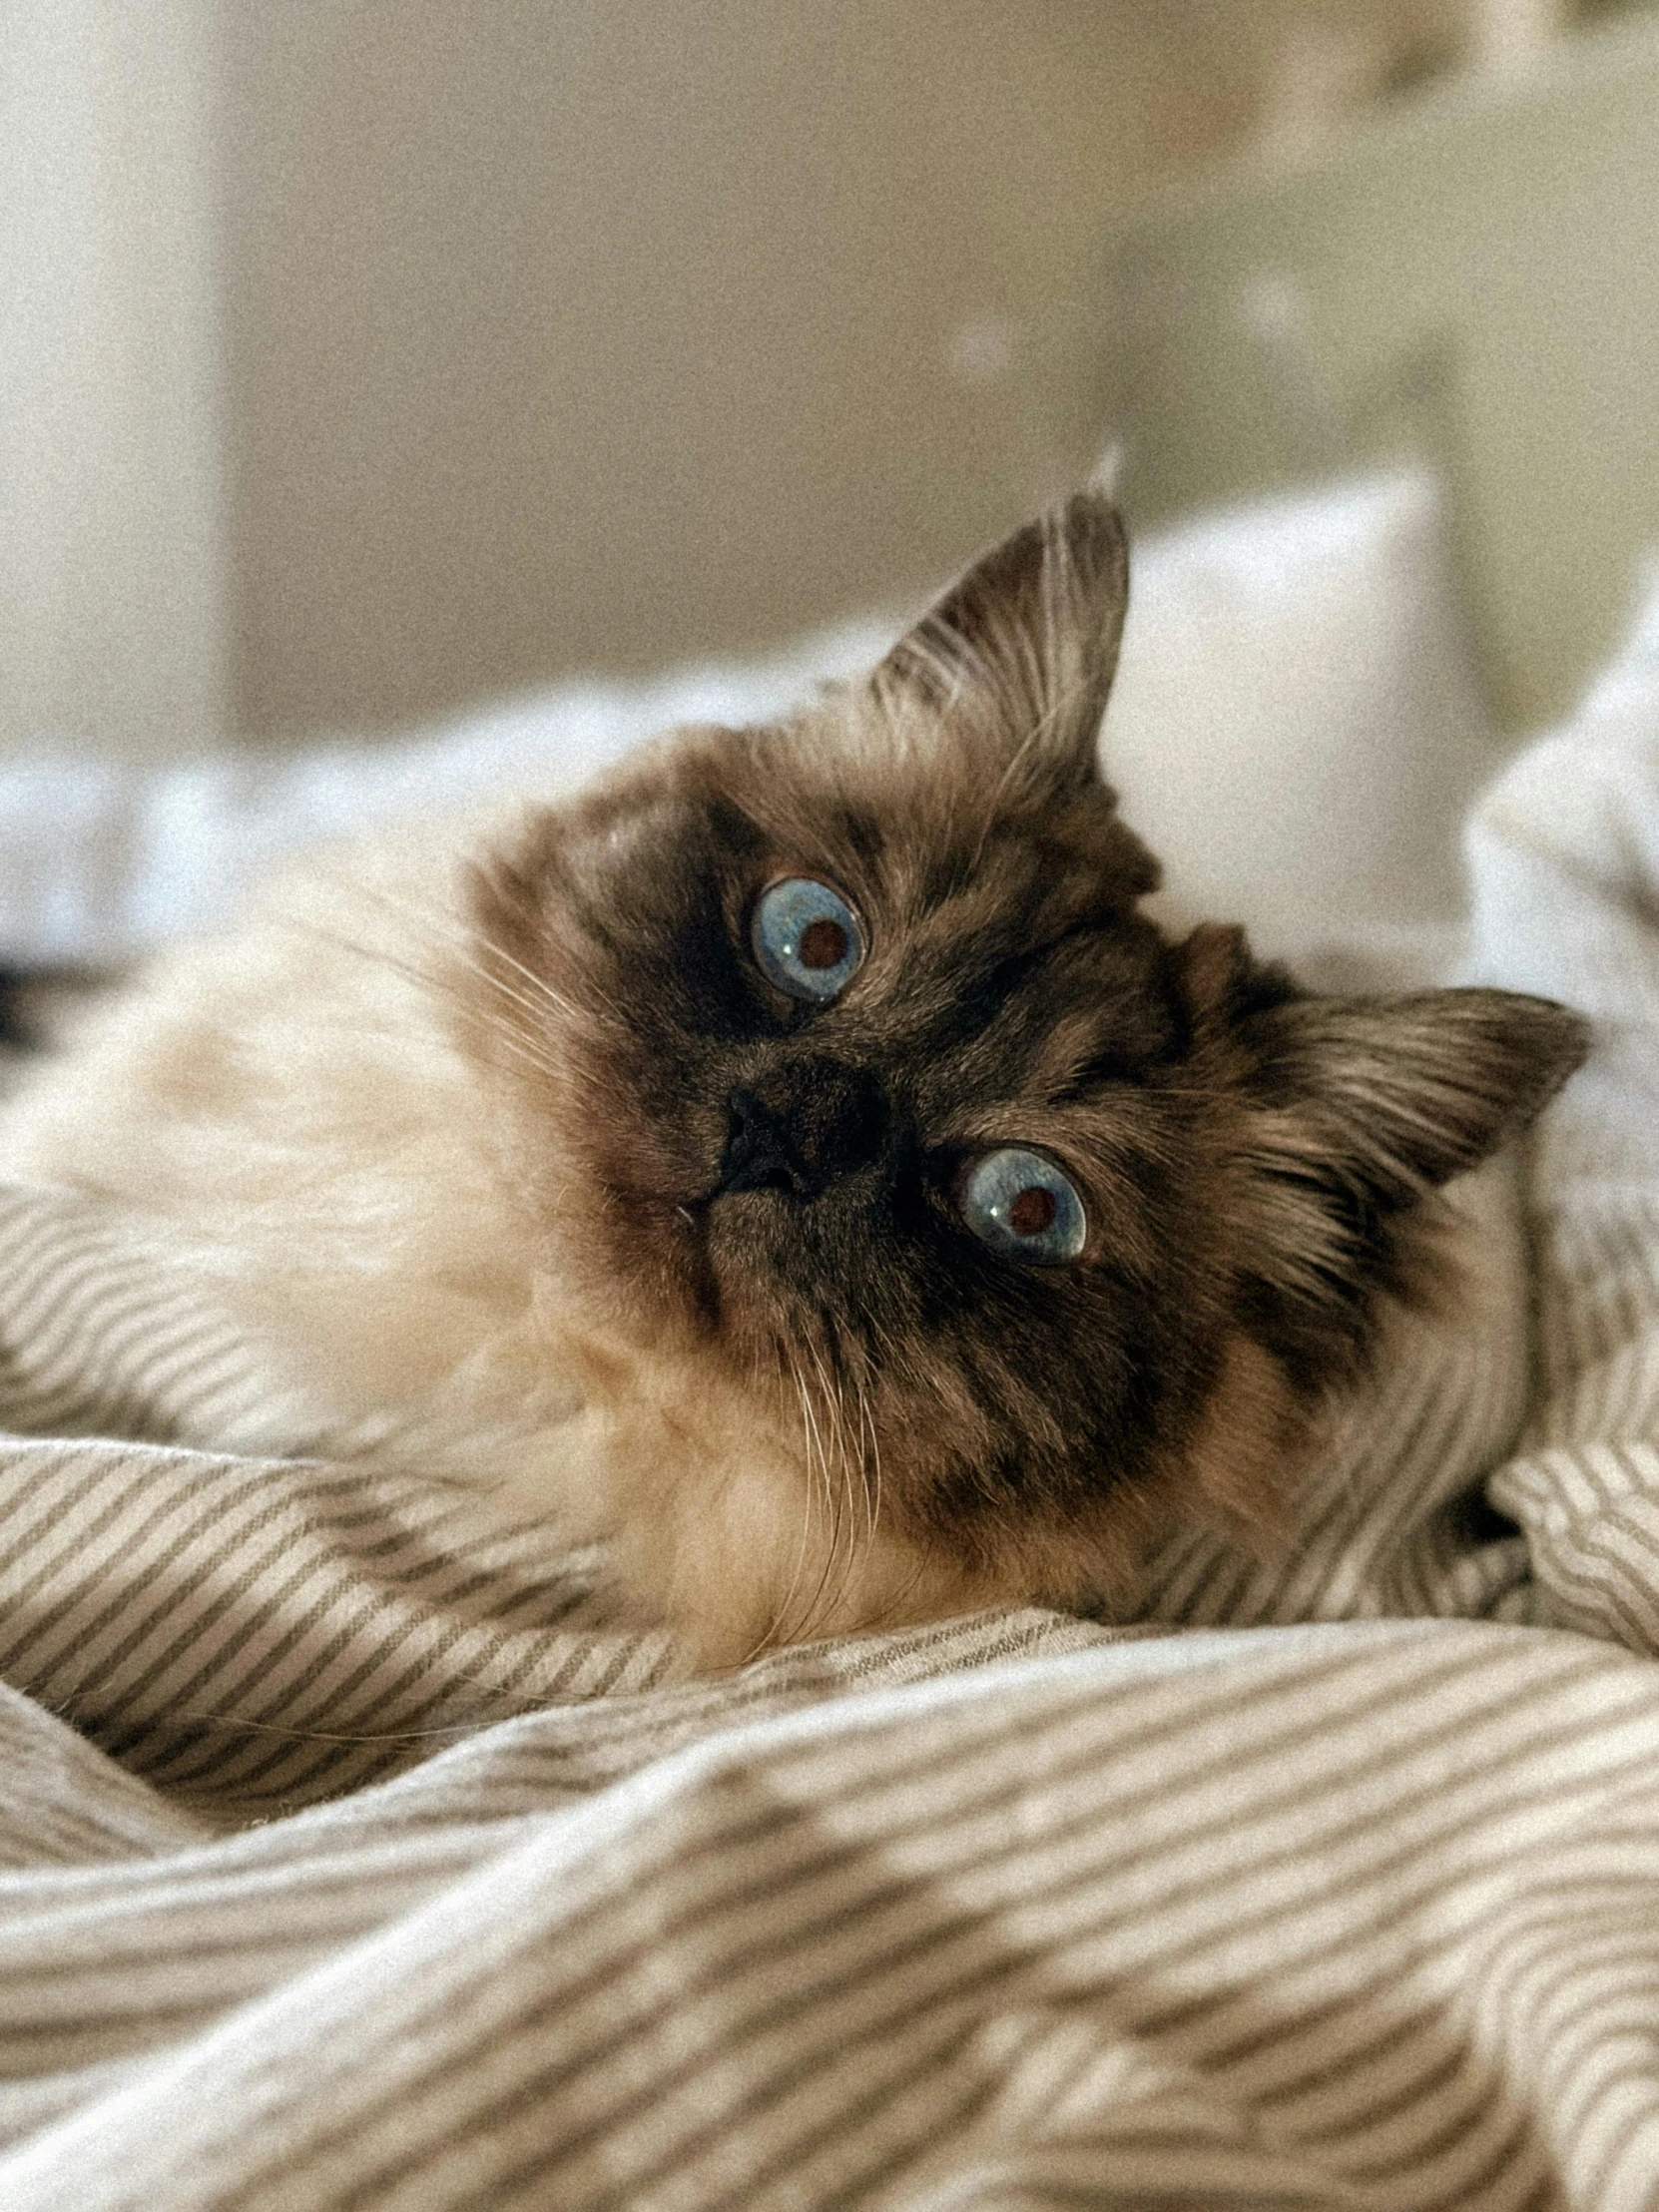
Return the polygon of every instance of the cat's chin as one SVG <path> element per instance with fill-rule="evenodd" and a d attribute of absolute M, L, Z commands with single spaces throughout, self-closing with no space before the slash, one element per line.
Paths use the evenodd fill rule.
<path fill-rule="evenodd" d="M 728 1669 L 782 1645 L 898 1628 L 993 1608 L 1042 1604 L 1123 1619 L 1134 1617 L 1146 1555 L 1173 1524 L 1204 1525 L 1271 1546 L 1294 1430 L 1277 1366 L 1241 1341 L 1229 1355 L 1205 1419 L 1179 1460 L 1135 1483 L 1102 1481 L 1097 1508 L 1080 1517 L 992 1529 L 918 1514 L 903 1455 L 891 1456 L 879 1487 L 854 1450 L 837 1444 L 821 1415 L 772 1397 L 705 1347 L 655 1347 L 566 1319 L 555 1326 L 543 1310 L 561 1372 L 579 1384 L 581 1407 L 501 1454 L 489 1485 L 495 1507 L 513 1517 L 547 1517 L 551 1533 L 604 1540 L 612 1560 L 614 1597 L 625 1619 L 668 1625 L 691 1666 Z"/>
<path fill-rule="evenodd" d="M 558 1331 L 558 1365 L 579 1383 L 583 1404 L 571 1419 L 530 1439 L 510 1458 L 508 1479 L 492 1485 L 492 1504 L 514 1517 L 548 1512 L 571 1534 L 603 1538 L 612 1559 L 615 1597 L 626 1618 L 668 1624 L 689 1662 L 704 1669 L 728 1669 L 779 1645 L 910 1623 L 993 1605 L 1006 1594 L 994 1580 L 906 1537 L 857 1468 L 797 1413 L 793 1423 L 769 1394 L 737 1377 L 709 1347 L 647 1346 L 616 1333 L 568 1323 Z M 583 1500 L 577 1526 L 568 1519 L 572 1498 Z"/>

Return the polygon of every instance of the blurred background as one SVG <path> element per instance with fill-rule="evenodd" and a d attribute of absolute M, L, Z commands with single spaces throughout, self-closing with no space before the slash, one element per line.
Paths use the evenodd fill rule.
<path fill-rule="evenodd" d="M 1107 453 L 1141 522 L 1413 448 L 1442 470 L 1491 697 L 1511 728 L 1559 710 L 1616 633 L 1641 549 L 1659 535 L 1659 11 L 1570 0 L 477 0 L 0 1 L 0 753 L 55 739 L 163 759 L 226 737 L 272 747 L 323 732 L 389 730 L 577 671 L 633 672 L 779 640 L 850 610 L 903 602 Z"/>

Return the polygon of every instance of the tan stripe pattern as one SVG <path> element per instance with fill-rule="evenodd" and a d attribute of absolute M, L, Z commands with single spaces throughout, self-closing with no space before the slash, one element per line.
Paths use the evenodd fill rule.
<path fill-rule="evenodd" d="M 1472 835 L 1486 972 L 1585 1004 L 1605 1038 L 1518 1174 L 1467 1190 L 1467 1288 L 1451 1319 L 1402 1327 L 1374 1391 L 1333 1427 L 1293 1551 L 1271 1565 L 1192 1539 L 1159 1558 L 1146 1619 L 1125 1629 L 1030 1612 L 786 1652 L 719 1681 L 684 1680 L 663 1641 L 607 1623 L 593 1557 L 547 1558 L 533 1532 L 484 1532 L 450 1491 L 320 1464 L 210 1457 L 171 1443 L 152 1406 L 244 1390 L 238 1346 L 141 1227 L 64 1193 L 0 1193 L 0 2204 L 9 2212 L 374 2212 L 557 2206 L 564 2212 L 1261 2207 L 1622 2212 L 1659 2205 L 1659 944 L 1630 856 L 1659 822 L 1659 729 L 1633 731 L 1592 707 L 1587 735 L 1524 760 L 1486 804 Z"/>

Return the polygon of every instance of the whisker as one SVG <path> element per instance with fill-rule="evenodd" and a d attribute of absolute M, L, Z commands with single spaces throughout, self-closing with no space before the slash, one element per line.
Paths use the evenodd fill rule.
<path fill-rule="evenodd" d="M 566 997 L 509 952 L 494 938 L 479 933 L 475 941 L 494 958 L 503 962 L 516 974 L 531 985 L 540 998 L 555 1011 L 568 1017 L 579 1012 L 578 1008 Z M 504 992 L 508 987 L 502 979 L 492 978 Z M 535 1000 L 525 1002 L 534 1004 Z"/>
<path fill-rule="evenodd" d="M 489 935 L 470 929 L 460 918 L 435 903 L 425 904 L 404 898 L 380 885 L 363 885 L 363 896 L 421 929 L 431 942 L 503 997 L 538 1019 L 548 1009 L 568 1019 L 581 1019 L 584 1010 Z M 482 950 L 530 986 L 530 996 L 479 959 Z M 600 999 L 614 1013 L 609 999 Z"/>
<path fill-rule="evenodd" d="M 857 1533 L 854 1512 L 844 1409 L 836 1384 L 815 1343 L 808 1346 L 823 1391 L 827 1419 L 837 1450 L 837 1481 L 833 1490 L 833 1512 L 830 1549 L 827 1566 L 827 1580 L 832 1577 L 838 1561 L 843 1521 L 848 1548 L 847 1567 L 841 1586 L 843 1595 L 857 1555 Z M 830 1469 L 826 1459 L 826 1476 L 829 1481 Z"/>
<path fill-rule="evenodd" d="M 531 985 L 556 1009 L 569 1016 L 579 1015 L 583 1010 L 575 1005 L 542 977 L 519 960 L 494 938 L 480 933 L 477 941 Z M 587 987 L 592 997 L 608 1012 L 620 1019 L 621 1010 L 612 999 L 590 982 Z"/>
<path fill-rule="evenodd" d="M 864 1383 L 859 1382 L 858 1392 L 861 1428 L 867 1424 L 870 1463 L 873 1471 L 873 1488 L 865 1487 L 869 1504 L 869 1525 L 870 1539 L 873 1544 L 880 1516 L 882 1501 L 882 1471 L 879 1441 L 873 1410 L 870 1405 Z"/>
<path fill-rule="evenodd" d="M 775 1625 L 781 1640 L 788 1640 L 790 1609 L 805 1572 L 811 1536 L 813 1513 L 817 1493 L 812 1454 L 813 1425 L 805 1382 L 791 1362 L 791 1369 L 802 1410 L 809 1479 L 805 1491 L 801 1536 L 791 1581 L 775 1617 Z"/>
<path fill-rule="evenodd" d="M 798 1390 L 817 1451 L 828 1524 L 828 1543 L 818 1579 L 797 1633 L 799 1640 L 807 1640 L 824 1607 L 827 1592 L 830 1585 L 840 1545 L 841 1524 L 840 1501 L 832 1480 L 828 1452 L 812 1401 L 812 1391 L 797 1366 L 795 1370 Z"/>
<path fill-rule="evenodd" d="M 316 924 L 296 921 L 294 926 L 303 934 L 386 968 L 429 991 L 441 995 L 463 1012 L 477 1013 L 452 980 L 434 968 L 420 967 L 385 947 L 369 945 Z M 429 929 L 446 959 L 454 960 L 504 997 L 539 1019 L 543 1009 L 482 966 L 468 951 L 461 935 L 441 936 L 431 929 L 431 917 L 409 903 L 381 898 Z"/>
<path fill-rule="evenodd" d="M 436 971 L 422 968 L 384 947 L 373 946 L 313 923 L 295 922 L 298 932 L 398 974 L 423 990 L 446 999 L 464 1019 L 514 1052 L 517 1058 L 551 1078 L 560 1078 L 567 1072 L 547 1054 L 539 1053 L 524 1032 L 476 1005 L 449 980 Z"/>
<path fill-rule="evenodd" d="M 847 1504 L 847 1556 L 839 1587 L 843 1601 L 854 1592 L 861 1554 L 867 1568 L 876 1542 L 879 1501 L 879 1449 L 873 1419 L 861 1378 L 848 1368 L 839 1340 L 832 1334 L 826 1347 L 828 1371 L 815 1346 L 814 1357 L 834 1414 L 841 1464 L 841 1492 Z M 850 1392 L 857 1412 L 856 1431 L 846 1402 Z M 872 1453 L 875 1472 L 875 1488 L 871 1482 Z"/>

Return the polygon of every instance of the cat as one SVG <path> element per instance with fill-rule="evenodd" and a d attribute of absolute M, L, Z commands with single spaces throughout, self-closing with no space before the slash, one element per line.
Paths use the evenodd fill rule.
<path fill-rule="evenodd" d="M 1174 1527 L 1273 1528 L 1333 1395 L 1366 1370 L 1390 1302 L 1421 1296 L 1435 1191 L 1525 1127 L 1583 1056 L 1583 1023 L 1555 1003 L 1481 988 L 1371 998 L 1313 996 L 1217 922 L 1170 935 L 1143 910 L 1160 872 L 1103 782 L 1096 749 L 1128 600 L 1125 532 L 1108 500 L 1081 493 L 979 558 L 863 680 L 837 686 L 779 726 L 676 730 L 560 805 L 511 805 L 366 846 L 266 892 L 240 931 L 165 957 L 0 1113 L 0 1174 L 103 1194 L 144 1211 L 260 1349 L 258 1399 L 187 1439 L 224 1450 L 324 1452 L 471 1481 L 502 1510 L 611 1547 L 621 1590 L 714 1667 L 785 1642 L 1019 1602 L 1125 1608 L 1149 1546 Z"/>

